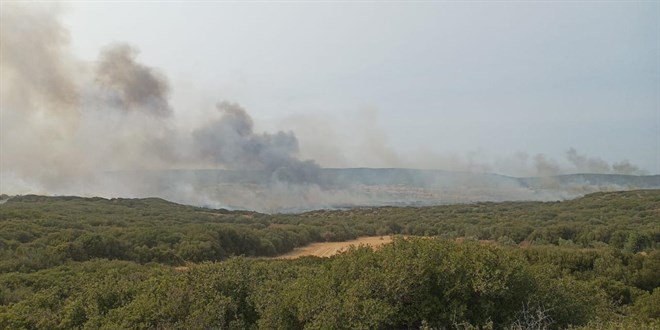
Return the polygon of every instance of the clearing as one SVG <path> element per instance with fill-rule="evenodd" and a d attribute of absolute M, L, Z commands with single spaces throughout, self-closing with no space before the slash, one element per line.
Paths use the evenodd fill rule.
<path fill-rule="evenodd" d="M 293 259 L 305 256 L 329 257 L 346 250 L 351 246 L 367 245 L 373 248 L 377 248 L 392 241 L 392 236 L 370 236 L 368 237 L 363 237 L 349 241 L 337 242 L 327 242 L 313 243 L 303 247 L 297 248 L 290 252 L 276 257 L 280 259 Z"/>

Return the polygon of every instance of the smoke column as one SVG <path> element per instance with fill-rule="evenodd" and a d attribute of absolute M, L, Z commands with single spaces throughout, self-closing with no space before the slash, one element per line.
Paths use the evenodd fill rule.
<path fill-rule="evenodd" d="M 316 181 L 319 167 L 312 161 L 298 161 L 298 142 L 293 132 L 254 133 L 252 120 L 246 111 L 237 104 L 224 102 L 218 104 L 222 117 L 192 130 L 192 135 L 174 129 L 174 112 L 169 102 L 170 84 L 159 70 L 138 62 L 139 50 L 126 44 L 113 44 L 102 50 L 97 61 L 86 63 L 75 58 L 69 51 L 69 35 L 57 20 L 58 6 L 33 6 L 10 3 L 3 5 L 0 30 L 2 86 L 1 93 L 1 161 L 3 190 L 21 192 L 77 193 L 79 187 L 94 184 L 97 174 L 106 171 L 167 169 L 186 166 L 267 171 L 277 180 L 300 183 Z"/>

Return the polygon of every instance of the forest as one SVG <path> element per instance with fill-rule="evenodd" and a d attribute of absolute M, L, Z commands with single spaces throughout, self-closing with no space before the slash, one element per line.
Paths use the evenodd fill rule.
<path fill-rule="evenodd" d="M 272 214 L 193 207 L 155 199 L 113 199 L 73 197 L 15 196 L 0 205 L 0 328 L 13 329 L 567 329 L 657 329 L 660 325 L 660 189 L 620 192 L 600 192 L 569 201 L 480 203 L 416 207 L 391 207 L 321 210 L 298 214 Z M 338 241 L 374 235 L 395 235 L 394 242 L 376 250 L 359 246 L 329 258 L 307 257 L 291 260 L 270 258 L 313 242 Z"/>

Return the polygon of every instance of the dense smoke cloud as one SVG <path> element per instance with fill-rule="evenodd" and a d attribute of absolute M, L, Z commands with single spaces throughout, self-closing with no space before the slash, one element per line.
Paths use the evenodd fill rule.
<path fill-rule="evenodd" d="M 186 130 L 175 129 L 173 109 L 169 103 L 170 87 L 166 77 L 156 69 L 138 62 L 138 49 L 124 44 L 113 44 L 103 49 L 95 62 L 87 63 L 77 59 L 69 52 L 68 33 L 57 20 L 58 6 L 3 4 L 0 29 L 2 86 L 1 104 L 2 189 L 11 192 L 36 192 L 79 193 L 78 189 L 99 181 L 99 173 L 110 170 L 149 170 L 188 167 L 203 167 L 266 171 L 276 180 L 304 183 L 316 180 L 318 165 L 311 161 L 299 161 L 296 157 L 298 142 L 293 132 L 254 133 L 252 120 L 246 111 L 236 104 L 224 102 L 217 105 L 223 116 L 200 127 L 192 129 L 192 138 Z"/>
<path fill-rule="evenodd" d="M 211 122 L 193 132 L 194 145 L 197 150 L 199 159 L 209 159 L 230 169 L 241 169 L 265 171 L 274 175 L 276 179 L 295 183 L 310 182 L 317 182 L 319 166 L 311 161 L 300 162 L 295 156 L 298 152 L 298 141 L 293 132 L 279 132 L 275 134 L 264 133 L 256 134 L 253 130 L 253 121 L 244 109 L 238 104 L 226 102 L 222 102 L 217 105 L 217 109 L 223 113 L 222 118 Z"/>
<path fill-rule="evenodd" d="M 3 91 L 10 87 L 9 82 L 14 90 L 21 93 L 3 93 L 3 102 L 14 107 L 22 106 L 24 110 L 57 110 L 57 106 L 74 103 L 77 97 L 75 83 L 70 75 L 76 68 L 75 63 L 67 61 L 69 36 L 67 30 L 62 27 L 54 14 L 58 12 L 58 8 L 44 7 L 30 7 L 11 4 L 3 4 L 4 10 L 0 11 L 0 39 L 2 43 L 0 50 L 0 61 L 2 65 Z"/>
<path fill-rule="evenodd" d="M 0 10 L 0 72 L 2 80 L 0 84 L 0 165 L 4 190 L 12 177 L 22 185 L 56 186 L 62 182 L 59 176 L 79 173 L 79 162 L 72 162 L 71 166 L 62 167 L 54 166 L 61 159 L 76 158 L 72 153 L 70 128 L 77 123 L 79 116 L 76 107 L 78 103 L 77 82 L 71 74 L 77 70 L 76 62 L 68 60 L 68 33 L 59 23 L 52 12 L 57 12 L 56 8 L 19 6 L 14 4 L 3 4 L 3 10 Z"/>
<path fill-rule="evenodd" d="M 170 87 L 165 77 L 154 69 L 136 62 L 135 58 L 138 53 L 136 49 L 128 45 L 119 44 L 104 49 L 96 68 L 96 81 L 107 93 L 108 98 L 104 101 L 110 103 L 113 107 L 127 111 L 138 110 L 146 111 L 156 116 L 171 116 L 172 110 L 168 102 Z"/>

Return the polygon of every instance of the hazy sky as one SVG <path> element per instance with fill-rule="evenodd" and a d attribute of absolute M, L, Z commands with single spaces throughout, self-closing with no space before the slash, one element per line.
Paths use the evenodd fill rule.
<path fill-rule="evenodd" d="M 627 159 L 651 173 L 660 173 L 660 5 L 658 1 L 508 2 L 358 2 L 324 2 L 320 3 L 276 2 L 227 3 L 215 2 L 69 3 L 61 20 L 70 31 L 70 44 L 76 56 L 92 62 L 102 48 L 114 42 L 126 42 L 140 48 L 139 60 L 161 70 L 171 80 L 173 109 L 181 122 L 203 121 L 218 100 L 240 102 L 254 118 L 257 130 L 293 129 L 300 140 L 303 158 L 312 157 L 324 166 L 394 166 L 439 167 L 454 157 L 491 163 L 521 152 L 561 159 L 569 148 L 611 162 Z"/>

